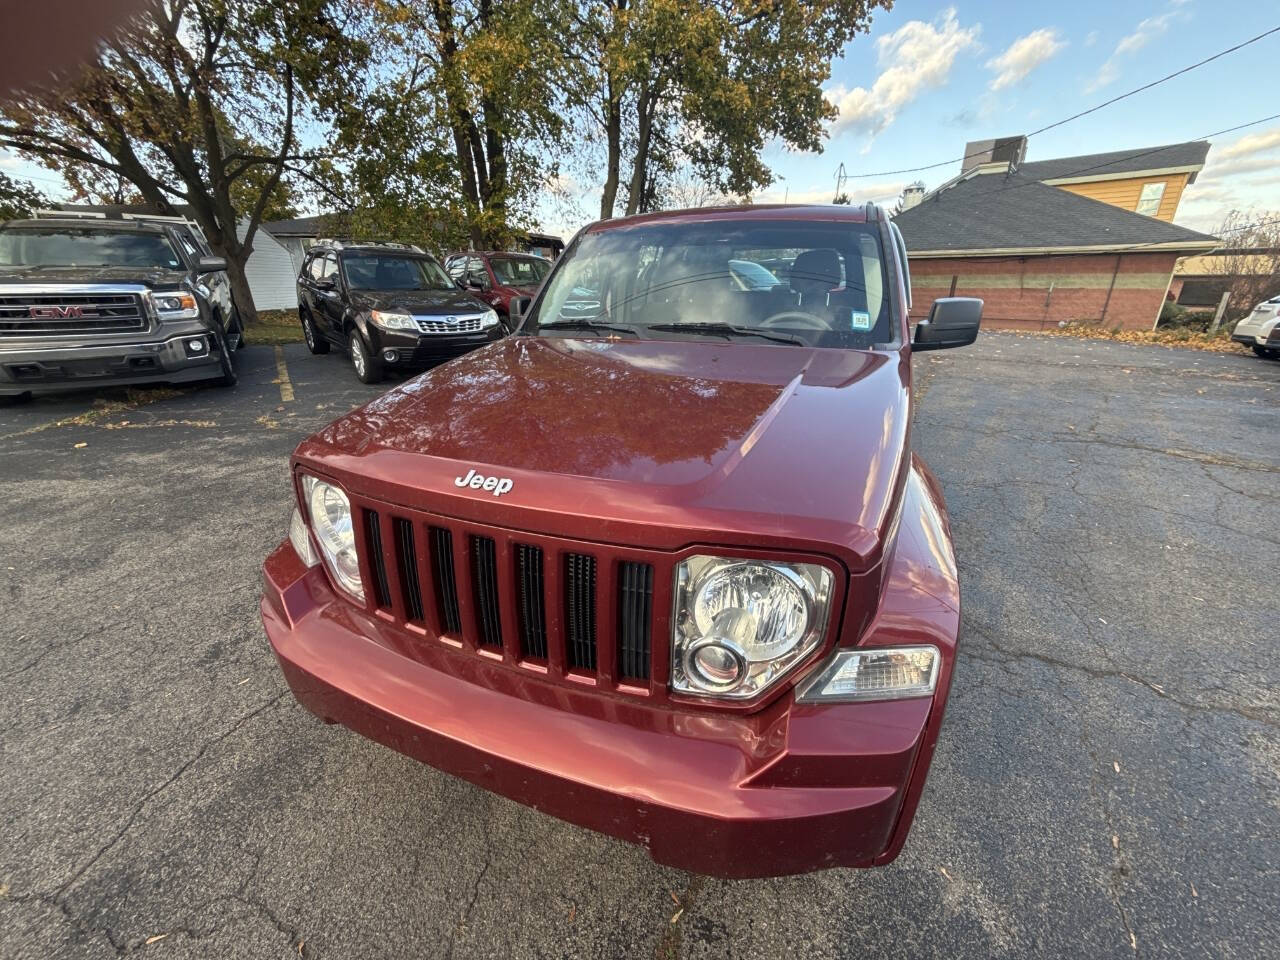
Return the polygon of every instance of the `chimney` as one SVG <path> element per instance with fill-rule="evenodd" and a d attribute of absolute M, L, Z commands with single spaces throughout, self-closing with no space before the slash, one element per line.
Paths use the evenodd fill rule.
<path fill-rule="evenodd" d="M 921 181 L 916 181 L 907 186 L 902 193 L 901 210 L 905 212 L 919 204 L 925 195 L 925 184 Z"/>
<path fill-rule="evenodd" d="M 1012 164 L 1015 168 L 1022 163 L 1025 157 L 1027 138 L 1023 135 L 969 142 L 965 146 L 961 172 L 966 173 L 982 164 L 993 163 Z"/>

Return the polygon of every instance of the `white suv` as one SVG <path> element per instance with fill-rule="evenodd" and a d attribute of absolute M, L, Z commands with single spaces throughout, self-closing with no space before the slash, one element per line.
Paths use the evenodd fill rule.
<path fill-rule="evenodd" d="M 1235 326 L 1231 337 L 1234 341 L 1251 346 L 1257 355 L 1270 359 L 1280 359 L 1280 296 L 1259 303 L 1248 316 L 1243 319 Z"/>

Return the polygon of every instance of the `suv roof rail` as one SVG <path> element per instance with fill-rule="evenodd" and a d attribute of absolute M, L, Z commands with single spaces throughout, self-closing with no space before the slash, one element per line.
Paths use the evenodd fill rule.
<path fill-rule="evenodd" d="M 399 242 L 374 240 L 356 241 L 349 238 L 319 238 L 315 241 L 314 246 L 325 246 L 337 249 L 343 249 L 349 246 L 362 246 L 383 247 L 410 250 L 420 254 L 425 252 L 418 245 Z"/>

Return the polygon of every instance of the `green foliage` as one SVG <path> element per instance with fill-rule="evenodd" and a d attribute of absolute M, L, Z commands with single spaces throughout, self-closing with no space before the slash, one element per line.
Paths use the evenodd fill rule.
<path fill-rule="evenodd" d="M 0 144 L 63 174 L 79 195 L 93 195 L 112 179 L 126 181 L 143 200 L 169 213 L 186 204 L 216 251 L 227 257 L 237 306 L 245 320 L 253 319 L 254 308 L 243 271 L 257 226 L 268 212 L 287 212 L 293 204 L 283 183 L 290 177 L 307 178 L 318 152 L 301 147 L 299 131 L 305 124 L 322 129 L 326 122 L 317 105 L 340 98 L 360 71 L 368 48 L 361 38 L 363 0 L 156 0 L 116 39 L 103 43 L 95 62 L 51 85 L 11 94 L 0 103 Z M 237 230 L 242 219 L 248 223 L 243 240 Z"/>
<path fill-rule="evenodd" d="M 1215 311 L 1211 310 L 1191 310 L 1172 301 L 1167 300 L 1162 307 L 1157 327 L 1162 330 L 1207 331 L 1212 322 Z"/>
<path fill-rule="evenodd" d="M 594 142 L 604 144 L 606 179 L 600 215 L 612 216 L 618 190 L 625 184 L 628 213 L 647 209 L 659 192 L 653 186 L 667 171 L 687 163 L 719 193 L 744 197 L 773 181 L 762 155 L 765 144 L 775 138 L 798 150 L 818 150 L 835 110 L 821 92 L 832 62 L 850 39 L 869 28 L 871 8 L 890 5 L 886 0 L 689 0 L 589 0 L 569 5 L 566 32 L 565 100 Z"/>
<path fill-rule="evenodd" d="M 48 198 L 31 183 L 11 178 L 0 170 L 0 221 L 30 218 L 36 209 L 48 206 Z"/>

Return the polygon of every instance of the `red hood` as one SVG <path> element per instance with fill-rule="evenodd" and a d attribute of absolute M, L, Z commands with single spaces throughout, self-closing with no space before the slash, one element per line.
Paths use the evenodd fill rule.
<path fill-rule="evenodd" d="M 356 493 L 461 518 L 578 538 L 671 548 L 697 543 L 773 546 L 835 554 L 856 570 L 876 563 L 905 478 L 909 401 L 908 359 L 898 354 L 707 341 L 616 341 L 518 337 L 504 340 L 415 378 L 330 425 L 300 446 L 296 458 L 346 483 Z M 500 497 L 454 483 L 471 470 L 512 480 L 511 489 Z"/>

